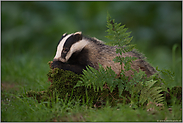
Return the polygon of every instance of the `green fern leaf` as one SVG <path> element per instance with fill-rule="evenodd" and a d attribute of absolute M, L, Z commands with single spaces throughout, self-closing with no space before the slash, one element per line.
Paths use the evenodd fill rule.
<path fill-rule="evenodd" d="M 153 87 L 154 85 L 157 81 L 151 80 L 150 81 L 146 81 L 145 84 L 144 88 L 141 90 L 140 98 L 139 103 L 143 105 L 146 101 L 150 100 L 152 102 L 161 103 L 164 99 L 163 94 L 160 94 L 161 91 L 162 93 L 162 87 Z"/>

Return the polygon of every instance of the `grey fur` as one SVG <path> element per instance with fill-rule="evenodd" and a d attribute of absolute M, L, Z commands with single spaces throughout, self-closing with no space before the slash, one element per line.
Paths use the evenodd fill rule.
<path fill-rule="evenodd" d="M 96 43 L 90 40 L 90 43 L 83 49 L 88 49 L 88 55 L 91 56 L 87 59 L 90 61 L 92 61 L 91 63 L 94 68 L 98 69 L 98 63 L 100 63 L 105 69 L 107 66 L 111 66 L 111 68 L 116 72 L 114 73 L 119 74 L 121 70 L 120 69 L 120 64 L 118 63 L 114 63 L 113 59 L 117 56 L 121 55 L 120 54 L 116 54 L 116 48 L 118 48 L 118 46 L 109 46 L 102 43 L 98 40 L 95 40 L 98 42 Z M 144 57 L 139 53 L 135 50 L 130 51 L 132 52 L 127 52 L 122 54 L 123 57 L 131 56 L 132 57 L 137 57 L 138 59 L 132 62 L 131 67 L 137 71 L 139 71 L 139 67 L 143 72 L 144 70 L 148 77 L 156 73 L 156 71 L 150 64 L 146 62 Z M 126 71 L 126 75 L 129 76 L 134 73 L 132 71 L 128 71 L 127 73 Z"/>

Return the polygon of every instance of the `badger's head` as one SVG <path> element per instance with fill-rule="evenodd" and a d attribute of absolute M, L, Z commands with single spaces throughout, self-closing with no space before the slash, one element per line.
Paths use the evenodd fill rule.
<path fill-rule="evenodd" d="M 80 52 L 87 44 L 88 42 L 85 40 L 83 40 L 82 35 L 82 33 L 80 32 L 75 32 L 77 33 L 67 34 L 65 33 L 60 40 L 59 45 L 58 43 L 56 54 L 53 60 L 54 61 L 56 61 L 67 62 L 72 55 L 72 54 L 76 52 Z"/>

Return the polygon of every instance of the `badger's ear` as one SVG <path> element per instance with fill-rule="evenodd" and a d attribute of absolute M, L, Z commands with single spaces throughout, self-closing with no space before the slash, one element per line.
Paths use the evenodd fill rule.
<path fill-rule="evenodd" d="M 82 32 L 78 32 L 74 33 L 74 35 L 77 41 L 82 40 Z"/>
<path fill-rule="evenodd" d="M 74 35 L 79 34 L 80 34 L 81 36 L 82 32 L 77 32 L 75 33 L 74 34 Z"/>
<path fill-rule="evenodd" d="M 67 34 L 68 33 L 64 33 L 63 36 L 66 36 Z"/>

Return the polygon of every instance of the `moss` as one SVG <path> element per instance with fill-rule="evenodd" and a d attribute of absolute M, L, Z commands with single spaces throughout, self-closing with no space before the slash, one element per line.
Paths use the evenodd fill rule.
<path fill-rule="evenodd" d="M 69 71 L 57 68 L 53 68 L 55 69 L 50 69 L 49 73 L 47 74 L 48 78 L 48 80 L 52 83 L 48 90 L 48 94 L 49 92 L 53 92 L 56 88 L 58 94 L 60 98 L 64 98 L 67 93 L 70 95 L 71 95 L 72 91 L 76 92 L 78 90 L 76 89 L 73 90 L 73 88 L 77 83 L 77 82 L 79 79 L 80 75 L 78 75 L 74 73 L 71 71 Z"/>

